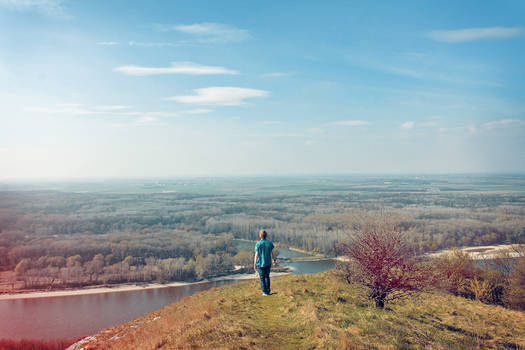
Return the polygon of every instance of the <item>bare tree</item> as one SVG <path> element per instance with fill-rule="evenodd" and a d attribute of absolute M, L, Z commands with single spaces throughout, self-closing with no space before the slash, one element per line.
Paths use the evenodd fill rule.
<path fill-rule="evenodd" d="M 375 301 L 376 307 L 383 308 L 386 301 L 401 297 L 412 291 L 420 290 L 426 286 L 430 275 L 428 265 L 420 258 L 416 256 L 406 237 L 393 225 L 379 221 L 368 222 L 353 235 L 349 237 L 348 243 L 340 243 L 340 250 L 349 260 L 338 265 L 348 283 L 357 283 L 369 288 L 369 297 Z"/>

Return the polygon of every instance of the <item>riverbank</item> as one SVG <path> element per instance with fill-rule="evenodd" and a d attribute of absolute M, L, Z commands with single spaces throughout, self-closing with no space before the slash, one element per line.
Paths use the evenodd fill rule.
<path fill-rule="evenodd" d="M 517 258 L 523 255 L 525 251 L 525 244 L 507 244 L 505 245 L 498 245 L 476 246 L 472 246 L 468 247 L 458 248 L 458 250 L 468 254 L 471 259 L 476 260 L 489 260 L 503 257 L 506 258 Z M 454 251 L 450 249 L 445 250 L 434 253 L 428 255 L 432 257 L 437 257 L 450 254 Z"/>
<path fill-rule="evenodd" d="M 164 288 L 183 286 L 200 284 L 209 282 L 213 282 L 225 280 L 247 280 L 260 278 L 256 273 L 245 273 L 241 274 L 234 274 L 193 282 L 173 282 L 164 284 L 156 283 L 134 284 L 116 284 L 113 286 L 106 286 L 98 287 L 90 286 L 82 288 L 68 290 L 46 291 L 34 291 L 18 293 L 9 293 L 0 295 L 0 300 L 32 299 L 37 298 L 73 296 L 119 292 L 126 292 L 131 291 Z M 274 277 L 291 274 L 291 267 L 289 272 L 272 272 L 270 277 Z"/>
<path fill-rule="evenodd" d="M 275 245 L 277 249 L 281 248 L 286 249 L 307 255 L 318 256 L 323 255 L 321 256 L 326 257 L 325 255 L 317 252 L 312 252 L 298 248 L 282 245 L 275 241 Z M 239 238 L 235 238 L 234 240 L 245 242 L 253 243 L 254 245 L 258 242 L 257 241 Z"/>

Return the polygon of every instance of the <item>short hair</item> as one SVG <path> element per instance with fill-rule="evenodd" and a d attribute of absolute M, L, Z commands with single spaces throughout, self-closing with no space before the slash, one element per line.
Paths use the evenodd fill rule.
<path fill-rule="evenodd" d="M 267 237 L 267 233 L 264 229 L 259 231 L 259 235 L 261 239 L 265 239 Z"/>

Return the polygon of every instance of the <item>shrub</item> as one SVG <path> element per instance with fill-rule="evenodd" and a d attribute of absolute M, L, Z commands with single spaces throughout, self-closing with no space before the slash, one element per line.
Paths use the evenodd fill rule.
<path fill-rule="evenodd" d="M 465 252 L 457 250 L 453 250 L 449 253 L 441 256 L 435 259 L 434 280 L 436 281 L 435 286 L 439 288 L 460 296 L 481 301 L 488 304 L 504 305 L 504 298 L 505 290 L 508 289 L 508 277 L 504 272 L 512 267 L 512 263 L 505 262 L 504 269 L 498 267 L 504 266 L 495 260 L 484 264 L 480 267 L 477 267 L 473 259 Z"/>
<path fill-rule="evenodd" d="M 429 266 L 422 258 L 416 256 L 413 249 L 408 242 L 407 237 L 391 224 L 378 222 L 368 222 L 357 233 L 349 238 L 349 243 L 340 243 L 340 251 L 348 257 L 348 262 L 339 264 L 339 269 L 348 283 L 357 283 L 369 288 L 369 297 L 375 301 L 376 307 L 383 308 L 386 301 L 395 299 L 415 290 L 420 290 L 427 286 L 430 275 Z"/>
<path fill-rule="evenodd" d="M 441 289 L 447 290 L 455 295 L 460 295 L 468 297 L 472 297 L 472 292 L 470 288 L 470 282 L 477 274 L 477 270 L 474 264 L 474 262 L 467 253 L 459 250 L 453 250 L 448 254 L 444 254 L 436 259 L 435 264 L 435 276 L 436 286 Z"/>
<path fill-rule="evenodd" d="M 518 261 L 514 270 L 509 277 L 509 284 L 505 292 L 504 299 L 505 303 L 508 307 L 521 310 L 525 310 L 525 257 L 521 257 Z"/>

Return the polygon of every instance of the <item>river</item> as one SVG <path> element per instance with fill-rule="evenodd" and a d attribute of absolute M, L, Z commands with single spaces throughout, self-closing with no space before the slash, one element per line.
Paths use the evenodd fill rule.
<path fill-rule="evenodd" d="M 172 287 L 95 294 L 7 300 L 0 300 L 0 338 L 19 340 L 24 339 L 72 339 L 96 333 L 105 328 L 127 322 L 170 304 L 184 297 L 189 296 L 201 291 L 231 283 L 238 282 L 235 280 L 224 280 L 220 281 L 208 282 Z M 321 260 L 319 261 L 309 261 L 287 262 L 283 264 L 292 267 L 295 274 L 314 273 L 321 272 L 332 268 L 335 263 L 331 260 Z M 279 247 L 279 257 L 286 258 L 308 256 L 307 254 Z M 253 248 L 254 243 L 241 241 L 236 241 L 238 248 Z"/>

